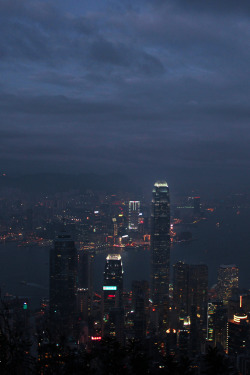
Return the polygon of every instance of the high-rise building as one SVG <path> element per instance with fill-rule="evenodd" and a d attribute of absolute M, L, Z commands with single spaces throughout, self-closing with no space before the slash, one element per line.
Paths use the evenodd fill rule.
<path fill-rule="evenodd" d="M 77 280 L 77 251 L 73 240 L 70 235 L 65 232 L 61 232 L 54 242 L 54 246 L 50 251 L 50 316 L 53 321 L 56 322 L 62 326 L 68 324 L 73 321 L 76 308 Z"/>
<path fill-rule="evenodd" d="M 217 281 L 218 298 L 225 304 L 227 304 L 229 300 L 232 296 L 233 292 L 237 290 L 239 285 L 239 268 L 235 265 L 221 265 L 218 270 L 218 283 Z"/>
<path fill-rule="evenodd" d="M 93 271 L 94 253 L 89 250 L 79 250 L 77 256 L 78 254 L 78 290 L 77 295 L 78 303 L 78 307 L 77 311 L 81 313 L 85 310 L 84 318 L 89 315 L 92 311 L 93 299 Z M 80 311 L 79 309 L 80 306 Z"/>
<path fill-rule="evenodd" d="M 124 321 L 123 298 L 123 269 L 121 256 L 118 254 L 109 254 L 106 259 L 105 269 L 104 274 L 102 308 L 102 332 L 103 336 L 111 336 L 115 337 L 118 341 L 123 342 L 124 336 Z"/>
<path fill-rule="evenodd" d="M 185 337 L 189 335 L 188 343 L 189 347 L 190 355 L 196 355 L 201 349 L 204 346 L 207 332 L 207 313 L 208 291 L 208 267 L 205 265 L 189 265 L 182 262 L 177 262 L 174 266 L 173 302 L 174 314 L 174 318 L 172 322 L 182 335 L 182 332 Z"/>
<path fill-rule="evenodd" d="M 149 286 L 147 281 L 132 281 L 132 307 L 133 311 L 134 337 L 137 339 L 143 339 L 146 337 L 146 333 L 148 322 L 149 295 Z"/>
<path fill-rule="evenodd" d="M 140 205 L 140 201 L 129 201 L 129 230 L 138 230 Z"/>
<path fill-rule="evenodd" d="M 191 310 L 190 306 L 196 306 L 197 316 L 202 325 L 206 324 L 207 318 L 207 313 L 208 291 L 208 267 L 204 263 L 199 265 L 189 265 L 188 295 L 189 305 L 189 311 Z"/>
<path fill-rule="evenodd" d="M 153 303 L 153 308 L 155 311 L 155 317 L 154 330 L 161 335 L 165 335 L 168 323 L 169 291 L 170 257 L 170 208 L 169 189 L 166 181 L 157 181 L 154 185 L 152 202 L 151 225 L 151 296 Z"/>
<path fill-rule="evenodd" d="M 178 317 L 184 317 L 188 316 L 188 281 L 189 265 L 181 261 L 178 261 L 173 267 L 174 272 L 173 275 L 173 304 L 176 311 L 177 318 Z"/>
<path fill-rule="evenodd" d="M 226 350 L 227 346 L 227 330 L 228 318 L 228 314 L 227 310 L 221 301 L 208 302 L 207 321 L 207 341 L 210 346 L 214 347 L 220 345 Z"/>
<path fill-rule="evenodd" d="M 180 261 L 174 265 L 174 274 L 173 297 L 173 302 L 177 312 L 180 318 L 185 318 L 191 315 L 194 308 L 200 321 L 203 325 L 206 324 L 207 310 L 208 288 L 208 266 L 203 264 L 199 265 L 189 265 L 184 263 Z"/>
<path fill-rule="evenodd" d="M 242 311 L 235 314 L 233 319 L 228 321 L 228 354 L 236 360 L 240 354 L 245 354 L 249 353 L 250 345 L 249 332 L 250 334 L 250 327 L 248 317 L 249 316 Z"/>
<path fill-rule="evenodd" d="M 195 307 L 200 321 L 202 324 L 206 323 L 207 312 L 208 278 L 208 270 L 207 265 L 203 264 L 188 264 L 181 262 L 177 262 L 174 266 L 174 281 L 173 300 L 174 306 L 180 318 L 184 318 L 191 315 L 192 311 L 192 307 Z"/>

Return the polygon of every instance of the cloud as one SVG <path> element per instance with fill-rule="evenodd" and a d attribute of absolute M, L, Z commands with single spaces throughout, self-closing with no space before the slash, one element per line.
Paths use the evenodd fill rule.
<path fill-rule="evenodd" d="M 1 128 L 1 159 L 9 165 L 11 160 L 25 160 L 28 167 L 39 162 L 50 169 L 62 162 L 76 171 L 81 168 L 81 162 L 95 170 L 114 170 L 140 171 L 134 174 L 159 173 L 167 168 L 183 170 L 184 166 L 198 176 L 202 168 L 226 170 L 230 167 L 244 171 L 249 162 L 248 140 L 250 136 L 249 127 L 250 114 L 249 109 L 250 81 L 248 70 L 250 33 L 249 20 L 249 5 L 242 1 L 237 2 L 163 1 L 99 1 L 86 3 L 60 1 L 0 0 L 0 66 L 2 73 L 0 88 Z"/>

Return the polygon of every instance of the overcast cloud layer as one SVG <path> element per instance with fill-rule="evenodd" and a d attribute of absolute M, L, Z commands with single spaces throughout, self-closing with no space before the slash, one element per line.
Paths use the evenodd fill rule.
<path fill-rule="evenodd" d="M 22 173 L 42 171 L 75 172 L 122 172 L 151 179 L 168 176 L 173 183 L 204 184 L 212 180 L 220 184 L 236 183 L 243 186 L 249 184 L 250 92 L 250 4 L 245 1 L 214 0 L 210 1 L 162 0 L 70 1 L 0 0 L 0 107 L 1 111 L 0 144 L 0 169 L 12 173 Z"/>

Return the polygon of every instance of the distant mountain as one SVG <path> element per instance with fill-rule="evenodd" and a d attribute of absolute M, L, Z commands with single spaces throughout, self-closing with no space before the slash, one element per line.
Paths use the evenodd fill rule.
<path fill-rule="evenodd" d="M 5 188 L 16 188 L 28 192 L 38 192 L 47 193 L 64 192 L 72 190 L 80 190 L 80 192 L 90 189 L 96 191 L 105 191 L 110 193 L 119 191 L 136 192 L 140 191 L 140 187 L 135 185 L 134 181 L 126 176 L 118 174 L 99 175 L 95 174 L 81 174 L 77 175 L 63 174 L 54 174 L 51 173 L 47 174 L 33 174 L 16 177 L 0 176 L 0 187 Z"/>

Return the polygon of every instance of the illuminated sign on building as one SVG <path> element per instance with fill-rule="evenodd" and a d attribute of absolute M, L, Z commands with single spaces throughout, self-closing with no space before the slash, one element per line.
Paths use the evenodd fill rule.
<path fill-rule="evenodd" d="M 109 290 L 107 291 L 113 290 L 117 290 L 117 286 L 103 286 L 103 290 Z"/>

